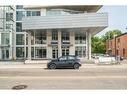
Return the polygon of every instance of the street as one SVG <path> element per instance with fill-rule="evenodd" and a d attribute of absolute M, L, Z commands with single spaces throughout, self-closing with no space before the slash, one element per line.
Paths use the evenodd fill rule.
<path fill-rule="evenodd" d="M 127 89 L 127 65 L 87 65 L 83 65 L 79 70 L 69 69 L 62 69 L 50 70 L 46 69 L 46 65 L 42 65 L 38 64 L 34 65 L 25 65 L 21 64 L 23 65 L 2 65 L 0 68 L 0 89 L 13 89 L 11 88 L 17 85 L 27 85 L 27 88 L 25 89 L 30 89 L 34 90 L 43 89 Z M 13 67 L 15 68 L 12 68 Z"/>

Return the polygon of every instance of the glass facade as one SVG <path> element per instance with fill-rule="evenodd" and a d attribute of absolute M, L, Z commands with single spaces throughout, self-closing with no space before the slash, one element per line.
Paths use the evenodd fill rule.
<path fill-rule="evenodd" d="M 25 12 L 23 11 L 16 11 L 16 19 L 17 21 L 21 21 L 23 19 L 21 18 L 25 16 Z"/>
<path fill-rule="evenodd" d="M 46 44 L 46 40 L 47 36 L 46 32 L 42 31 L 44 32 L 36 32 L 35 35 L 35 44 Z"/>
<path fill-rule="evenodd" d="M 86 47 L 82 46 L 76 46 L 75 49 L 75 55 L 79 57 L 85 57 L 86 55 Z"/>
<path fill-rule="evenodd" d="M 52 40 L 54 41 L 58 40 L 58 31 L 57 30 L 53 30 L 52 33 Z"/>
<path fill-rule="evenodd" d="M 16 57 L 19 58 L 24 58 L 24 47 L 16 47 Z"/>
<path fill-rule="evenodd" d="M 52 49 L 52 58 L 58 58 L 58 46 L 53 46 Z"/>
<path fill-rule="evenodd" d="M 6 24 L 6 29 L 13 29 L 13 24 Z"/>
<path fill-rule="evenodd" d="M 46 14 L 48 16 L 52 16 L 63 15 L 74 14 L 85 13 L 82 11 L 77 11 L 73 10 L 61 9 L 47 9 Z"/>
<path fill-rule="evenodd" d="M 10 43 L 10 37 L 9 33 L 1 33 L 1 44 L 4 45 L 9 45 Z"/>
<path fill-rule="evenodd" d="M 35 47 L 35 58 L 46 58 L 46 54 L 47 56 L 46 51 L 46 47 Z"/>
<path fill-rule="evenodd" d="M 70 37 L 69 39 L 69 32 L 63 31 L 62 32 L 62 36 L 61 34 L 62 40 L 63 41 L 69 41 Z"/>
<path fill-rule="evenodd" d="M 1 58 L 5 60 L 8 59 L 9 59 L 9 48 L 8 47 L 4 47 L 4 49 L 2 46 L 1 51 Z"/>
<path fill-rule="evenodd" d="M 75 44 L 86 44 L 86 35 L 84 34 L 79 33 L 75 33 Z"/>
<path fill-rule="evenodd" d="M 69 55 L 69 46 L 62 46 L 62 56 L 67 55 Z"/>
<path fill-rule="evenodd" d="M 13 21 L 13 13 L 6 13 L 6 21 Z"/>
<path fill-rule="evenodd" d="M 23 5 L 18 5 L 17 4 L 16 9 L 23 9 Z"/>
<path fill-rule="evenodd" d="M 40 16 L 40 14 L 41 16 L 40 11 L 27 11 L 27 16 Z"/>
<path fill-rule="evenodd" d="M 24 45 L 25 43 L 25 39 L 24 34 L 16 34 L 16 45 Z"/>
<path fill-rule="evenodd" d="M 16 32 L 22 32 L 22 23 L 20 22 L 16 22 Z"/>

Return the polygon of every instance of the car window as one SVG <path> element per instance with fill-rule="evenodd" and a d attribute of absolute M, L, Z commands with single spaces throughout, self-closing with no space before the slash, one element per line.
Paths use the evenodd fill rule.
<path fill-rule="evenodd" d="M 68 56 L 68 60 L 74 60 L 75 58 L 76 57 L 70 56 Z"/>
<path fill-rule="evenodd" d="M 65 56 L 63 56 L 59 58 L 60 62 L 62 60 L 67 60 L 67 57 Z"/>

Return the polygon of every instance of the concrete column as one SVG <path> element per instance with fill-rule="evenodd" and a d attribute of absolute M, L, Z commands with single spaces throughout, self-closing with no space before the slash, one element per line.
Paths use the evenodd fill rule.
<path fill-rule="evenodd" d="M 88 30 L 88 40 L 87 45 L 88 55 L 88 59 L 91 60 L 91 34 Z"/>
<path fill-rule="evenodd" d="M 24 35 L 25 42 L 24 40 L 24 46 L 25 44 L 24 49 L 24 57 L 26 60 L 26 32 Z"/>
<path fill-rule="evenodd" d="M 12 53 L 13 48 L 12 44 L 13 46 L 13 40 L 12 42 L 13 38 L 12 35 L 14 34 L 11 32 L 10 31 L 9 36 L 10 40 L 9 38 L 10 41 L 9 46 L 10 44 L 9 53 L 9 59 L 12 59 L 13 58 L 12 54 L 13 52 Z"/>
<path fill-rule="evenodd" d="M 88 32 L 86 32 L 86 57 L 88 60 Z"/>
<path fill-rule="evenodd" d="M 61 42 L 61 30 L 58 30 L 58 57 L 62 56 L 62 52 L 61 45 L 62 47 Z"/>
<path fill-rule="evenodd" d="M 71 55 L 75 55 L 75 32 L 71 31 L 70 32 L 70 43 L 71 45 L 69 51 L 70 56 Z"/>
<path fill-rule="evenodd" d="M 13 43 L 12 49 L 13 47 L 12 51 L 12 55 L 13 57 L 11 58 L 15 60 L 16 58 L 16 32 L 13 32 L 13 38 L 12 36 L 13 41 L 12 39 Z"/>
<path fill-rule="evenodd" d="M 51 30 L 47 30 L 47 57 L 48 59 L 52 59 L 52 47 L 48 45 L 52 44 L 51 43 L 52 37 L 52 31 Z"/>
<path fill-rule="evenodd" d="M 28 60 L 31 60 L 31 32 L 29 30 L 28 35 Z"/>
<path fill-rule="evenodd" d="M 0 49 L 0 59 L 2 59 L 2 55 L 1 46 Z M 0 34 L 0 47 L 1 45 L 1 32 Z"/>

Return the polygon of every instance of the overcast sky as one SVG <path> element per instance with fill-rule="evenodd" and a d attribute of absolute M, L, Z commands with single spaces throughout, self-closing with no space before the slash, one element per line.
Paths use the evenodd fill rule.
<path fill-rule="evenodd" d="M 104 6 L 97 12 L 107 12 L 108 14 L 108 20 L 109 26 L 105 29 L 96 35 L 99 36 L 100 36 L 106 33 L 106 31 L 116 29 L 122 30 L 120 31 L 124 32 L 122 33 L 127 32 L 126 27 L 127 29 L 127 6 L 119 6 L 113 5 L 115 6 Z"/>

